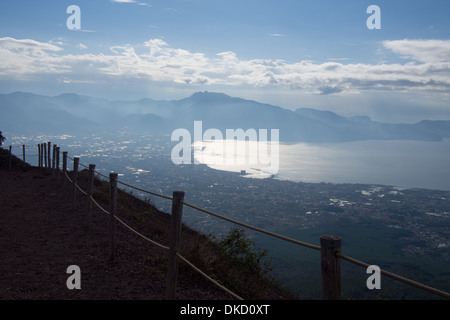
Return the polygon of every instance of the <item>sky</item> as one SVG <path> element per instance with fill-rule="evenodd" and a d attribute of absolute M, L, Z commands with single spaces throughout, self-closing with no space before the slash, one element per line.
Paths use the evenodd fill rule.
<path fill-rule="evenodd" d="M 114 100 L 135 100 L 146 98 L 161 100 L 181 99 L 199 91 L 222 92 L 229 95 L 276 105 L 290 109 L 306 107 L 332 111 L 342 115 L 367 115 L 377 121 L 412 123 L 424 119 L 450 119 L 450 0 L 405 1 L 327 0 L 306 1 L 296 0 L 97 0 L 93 1 L 61 0 L 44 1 L 6 0 L 0 2 L 0 93 L 23 91 L 53 96 L 63 93 L 75 93 Z M 375 4 L 378 10 L 367 10 Z M 74 4 L 79 10 L 71 10 Z"/>

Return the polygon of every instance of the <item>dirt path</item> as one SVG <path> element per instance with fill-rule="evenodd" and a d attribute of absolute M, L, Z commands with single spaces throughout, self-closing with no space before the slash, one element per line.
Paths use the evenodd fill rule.
<path fill-rule="evenodd" d="M 113 262 L 108 262 L 108 236 L 107 232 L 108 216 L 98 210 L 94 210 L 91 229 L 87 231 L 84 227 L 85 198 L 80 196 L 77 211 L 72 209 L 70 194 L 61 187 L 54 178 L 41 169 L 36 168 L 9 170 L 0 167 L 0 299 L 164 299 L 165 291 L 165 269 L 159 274 L 149 273 L 150 258 L 156 249 L 123 227 L 116 227 L 115 245 L 117 254 Z M 178 291 L 178 299 L 230 299 L 220 289 L 188 286 L 180 281 Z M 69 290 L 65 284 L 70 275 L 66 271 L 70 265 L 78 265 L 81 271 L 81 290 Z"/>

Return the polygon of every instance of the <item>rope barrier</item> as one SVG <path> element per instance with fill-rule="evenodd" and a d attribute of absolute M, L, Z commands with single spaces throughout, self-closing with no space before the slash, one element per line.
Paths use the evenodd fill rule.
<path fill-rule="evenodd" d="M 106 210 L 99 204 L 98 203 L 92 196 L 91 199 L 93 202 L 100 210 L 109 215 L 110 213 L 110 212 Z"/>
<path fill-rule="evenodd" d="M 399 281 L 410 285 L 444 297 L 450 300 L 450 294 L 446 292 L 440 290 L 420 283 L 398 275 L 384 270 L 380 268 L 380 273 L 384 275 Z M 366 263 L 350 257 L 344 255 L 336 251 L 336 256 L 342 259 L 365 268 L 369 267 L 370 265 Z"/>
<path fill-rule="evenodd" d="M 234 223 L 253 230 L 272 236 L 292 243 L 313 249 L 318 250 L 320 250 L 320 246 L 315 245 L 304 242 L 291 238 L 281 235 L 275 233 L 267 230 L 263 229 L 232 219 L 204 209 L 191 204 L 187 203 L 183 201 L 183 203 L 187 206 L 192 208 L 203 212 L 214 216 L 221 219 Z"/>
<path fill-rule="evenodd" d="M 95 173 L 100 176 L 109 180 L 109 176 L 107 176 L 95 170 L 94 169 L 94 173 Z"/>
<path fill-rule="evenodd" d="M 79 165 L 87 169 L 89 169 L 89 167 L 81 163 L 79 163 Z"/>
<path fill-rule="evenodd" d="M 169 247 L 163 245 L 145 236 L 134 229 L 127 224 L 122 220 L 116 216 L 115 215 L 115 219 L 128 229 L 136 234 L 142 238 L 163 249 L 169 250 Z M 100 210 L 109 215 L 111 213 L 105 209 L 91 196 L 90 198 L 93 202 Z M 76 183 L 76 186 L 81 193 L 88 197 L 87 192 L 83 191 Z M 65 173 L 66 177 L 70 180 L 69 181 L 73 183 L 73 181 L 68 177 L 67 173 Z"/>
<path fill-rule="evenodd" d="M 69 181 L 70 183 L 74 183 L 73 182 L 68 175 L 67 172 L 64 172 L 64 173 L 66 177 Z"/>
<path fill-rule="evenodd" d="M 76 185 L 75 185 L 78 189 L 83 195 L 87 196 L 87 192 L 83 191 L 79 186 L 77 183 Z"/>
<path fill-rule="evenodd" d="M 109 215 L 111 213 L 106 210 L 92 197 L 91 198 L 91 199 L 93 202 L 100 210 Z M 66 177 L 69 181 L 71 183 L 73 183 L 73 180 L 71 180 L 67 173 L 68 172 L 64 172 L 64 173 Z M 77 188 L 85 195 L 87 196 L 87 193 L 82 190 L 81 189 L 77 183 Z"/>
<path fill-rule="evenodd" d="M 109 180 L 109 176 L 105 175 L 100 172 L 96 170 L 94 170 L 94 174 L 95 173 L 100 176 Z M 87 169 L 89 169 L 89 167 L 85 165 L 80 162 L 79 161 L 79 165 Z M 73 161 L 75 160 L 69 156 L 67 156 L 67 158 Z"/>
<path fill-rule="evenodd" d="M 100 172 L 96 170 L 94 170 L 94 174 L 98 174 L 97 175 L 102 177 L 108 180 L 109 182 L 110 177 L 106 175 L 105 175 Z M 83 165 L 84 167 L 89 169 L 87 166 Z"/>
<path fill-rule="evenodd" d="M 163 195 L 158 193 L 156 193 L 137 187 L 126 183 L 121 181 L 118 181 L 118 183 L 123 185 L 148 194 L 163 198 L 165 199 L 172 200 L 172 197 Z M 96 170 L 94 170 L 94 172 L 103 177 L 107 179 L 110 177 L 103 174 Z M 79 162 L 79 165 L 84 167 L 85 168 L 89 169 L 89 167 Z M 74 161 L 74 159 L 68 156 L 67 157 L 67 158 L 73 161 Z"/>
<path fill-rule="evenodd" d="M 128 229 L 136 234 L 147 241 L 163 249 L 168 250 L 169 250 L 169 247 L 163 245 L 145 236 L 134 229 L 124 222 L 119 218 L 116 216 L 115 215 L 116 220 L 117 220 L 124 226 Z"/>
<path fill-rule="evenodd" d="M 178 257 L 192 268 L 199 273 L 208 280 L 237 299 L 240 300 L 244 300 L 240 296 L 234 293 L 213 279 L 182 256 L 177 253 Z M 126 228 L 140 237 L 145 240 L 156 246 L 165 250 L 169 250 L 169 247 L 161 244 L 147 237 L 130 226 L 123 221 L 123 220 L 116 216 L 113 217 Z M 140 188 L 135 187 L 131 185 L 121 182 L 124 185 L 135 189 L 141 191 L 145 192 L 168 199 L 172 199 L 173 198 L 151 192 Z M 93 202 L 100 210 L 109 215 L 111 213 L 105 210 L 92 196 L 90 197 Z M 89 195 L 85 192 L 76 184 L 76 186 L 80 192 L 87 196 Z M 65 175 L 72 184 L 73 182 L 68 176 L 66 171 Z M 80 165 L 87 167 L 81 164 Z"/>
<path fill-rule="evenodd" d="M 219 283 L 215 280 L 210 277 L 205 273 L 199 269 L 185 258 L 179 254 L 177 252 L 177 256 L 183 261 L 196 271 L 199 273 L 208 280 L 231 295 L 237 299 L 240 300 L 245 300 L 239 296 L 228 289 Z"/>
<path fill-rule="evenodd" d="M 161 194 L 156 193 L 143 189 L 139 188 L 123 182 L 119 181 L 117 182 L 119 183 L 126 186 L 137 190 L 143 192 L 156 196 L 160 197 L 165 199 L 172 200 L 172 197 L 163 195 Z"/>

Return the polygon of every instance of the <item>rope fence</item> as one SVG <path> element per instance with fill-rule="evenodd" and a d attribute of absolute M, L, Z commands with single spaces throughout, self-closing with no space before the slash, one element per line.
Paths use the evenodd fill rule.
<path fill-rule="evenodd" d="M 192 263 L 184 257 L 177 252 L 176 253 L 176 257 L 180 259 L 206 279 L 229 294 L 235 298 L 239 300 L 244 300 L 241 297 L 225 287 L 202 271 L 198 268 Z M 143 239 L 160 248 L 169 251 L 170 247 L 161 244 L 147 237 L 130 226 L 117 216 L 114 216 L 115 220 L 117 220 L 123 226 Z M 126 186 L 149 194 L 167 199 L 173 200 L 173 197 L 166 196 L 146 190 L 122 182 L 116 181 Z M 106 214 L 111 215 L 111 212 L 105 209 L 90 195 L 91 200 L 100 210 Z M 72 158 L 67 156 L 65 157 L 69 159 L 85 168 L 90 169 L 90 167 L 82 164 L 77 161 L 78 157 Z M 70 179 L 67 173 L 67 167 L 66 170 L 63 170 L 66 178 L 69 182 L 73 184 L 75 180 Z M 75 183 L 76 189 L 86 196 L 89 194 L 83 190 Z M 103 177 L 110 179 L 110 177 L 108 177 L 95 170 L 92 170 L 92 174 L 97 174 Z M 168 294 L 165 296 L 169 299 L 173 299 L 176 297 Z M 172 291 L 174 289 L 168 289 L 168 291 Z"/>
<path fill-rule="evenodd" d="M 428 286 L 418 282 L 381 269 L 380 270 L 381 274 L 396 280 L 407 284 L 415 287 L 446 298 L 450 300 L 450 294 L 441 290 Z M 336 256 L 342 259 L 354 264 L 365 268 L 369 268 L 369 264 L 363 262 L 353 258 L 347 256 L 340 253 L 336 253 Z"/>
<path fill-rule="evenodd" d="M 216 217 L 229 222 L 239 225 L 258 232 L 274 237 L 299 245 L 316 250 L 320 250 L 320 246 L 315 245 L 304 242 L 278 234 L 244 223 L 213 212 L 199 207 L 185 202 L 183 200 L 183 204 L 189 207 Z"/>
<path fill-rule="evenodd" d="M 60 153 L 60 148 L 53 144 L 53 159 L 50 154 L 51 142 L 38 144 L 38 159 L 38 167 L 52 169 L 52 175 L 58 174 L 58 180 L 62 172 L 64 186 L 67 181 L 73 185 L 73 199 L 75 208 L 76 194 L 77 190 L 87 197 L 89 202 L 93 204 L 104 213 L 110 216 L 110 258 L 114 259 L 113 252 L 114 228 L 111 227 L 112 221 L 117 221 L 124 227 L 151 244 L 169 252 L 169 259 L 167 275 L 166 299 L 176 299 L 177 272 L 178 268 L 178 258 L 209 281 L 238 300 L 244 300 L 198 268 L 179 253 L 179 246 L 183 205 L 229 222 L 288 242 L 321 252 L 322 290 L 323 299 L 341 299 L 341 282 L 340 261 L 344 260 L 367 269 L 370 265 L 341 253 L 341 237 L 326 235 L 320 237 L 320 246 L 304 242 L 244 223 L 202 208 L 184 201 L 184 191 L 174 191 L 172 196 L 168 196 L 143 189 L 117 180 L 117 173 L 111 173 L 107 176 L 96 170 L 94 165 L 87 166 L 79 162 L 79 157 L 71 158 L 63 151 L 63 166 L 61 170 L 59 161 Z M 171 227 L 169 246 L 164 245 L 147 237 L 130 226 L 116 215 L 117 207 L 117 183 L 136 190 L 172 201 Z M 94 178 L 95 174 L 109 180 L 110 188 L 110 211 L 104 208 L 92 197 Z M 388 277 L 445 298 L 450 299 L 450 293 L 420 283 L 387 271 L 380 269 L 380 273 Z M 88 191 L 84 191 L 77 183 L 78 165 L 89 170 L 89 182 Z M 12 148 L 22 148 L 25 162 L 25 148 L 37 146 L 9 146 L 9 158 L 11 164 Z M 68 176 L 67 159 L 71 160 L 74 166 L 72 179 Z"/>

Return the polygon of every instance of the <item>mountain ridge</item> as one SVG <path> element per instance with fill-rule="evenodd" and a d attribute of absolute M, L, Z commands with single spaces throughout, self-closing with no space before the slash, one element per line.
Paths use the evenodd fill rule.
<path fill-rule="evenodd" d="M 203 128 L 232 129 L 280 129 L 280 141 L 290 142 L 328 143 L 367 140 L 403 140 L 440 141 L 450 137 L 450 120 L 423 120 L 413 124 L 399 123 L 394 124 L 375 121 L 366 116 L 342 116 L 334 112 L 308 108 L 300 108 L 292 110 L 273 105 L 231 96 L 221 93 L 204 91 L 195 93 L 188 97 L 178 100 L 156 100 L 149 98 L 137 100 L 112 100 L 91 97 L 74 93 L 65 93 L 55 96 L 47 96 L 19 91 L 7 94 L 0 94 L 0 109 L 3 115 L 0 124 L 4 131 L 22 131 L 25 127 L 29 132 L 56 131 L 60 133 L 94 132 L 97 130 L 126 129 L 131 131 L 167 135 L 177 128 L 192 129 L 194 121 L 203 121 Z"/>

